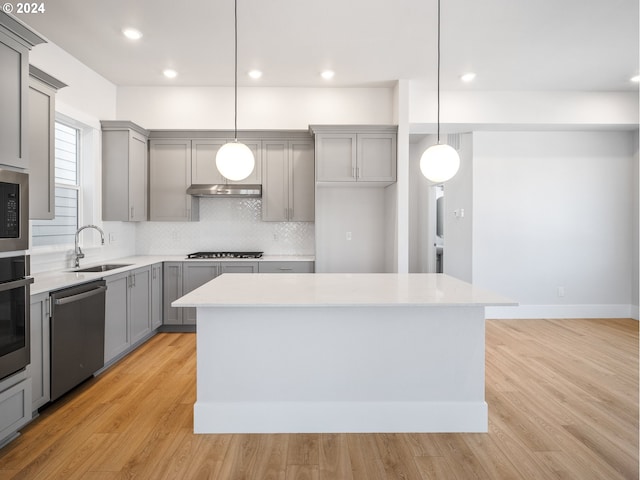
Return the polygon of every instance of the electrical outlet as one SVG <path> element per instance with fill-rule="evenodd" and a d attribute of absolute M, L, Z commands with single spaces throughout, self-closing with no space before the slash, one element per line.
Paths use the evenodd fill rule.
<path fill-rule="evenodd" d="M 352 232 L 348 231 L 347 233 L 346 231 L 346 239 L 347 241 L 351 241 L 352 239 Z"/>
<path fill-rule="evenodd" d="M 108 235 L 109 244 L 111 244 L 116 243 L 117 239 L 116 234 L 112 232 L 111 231 Z"/>
<path fill-rule="evenodd" d="M 557 289 L 557 293 L 558 297 L 564 297 L 565 295 L 565 287 L 563 286 L 559 286 Z"/>

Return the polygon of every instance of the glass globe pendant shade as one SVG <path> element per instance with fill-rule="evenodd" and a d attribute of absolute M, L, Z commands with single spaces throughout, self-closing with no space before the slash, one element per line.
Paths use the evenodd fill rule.
<path fill-rule="evenodd" d="M 255 165 L 255 160 L 252 151 L 245 144 L 235 141 L 224 144 L 218 151 L 216 155 L 216 166 L 219 172 L 226 178 L 233 181 L 239 181 L 245 179 L 253 172 Z"/>
<path fill-rule="evenodd" d="M 459 169 L 460 165 L 460 159 L 456 150 L 448 144 L 437 144 L 427 148 L 420 158 L 420 168 L 423 175 L 429 180 L 434 183 L 443 183 L 455 176 Z"/>

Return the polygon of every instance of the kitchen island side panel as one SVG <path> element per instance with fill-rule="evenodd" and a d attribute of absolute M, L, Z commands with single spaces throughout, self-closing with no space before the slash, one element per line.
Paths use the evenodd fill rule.
<path fill-rule="evenodd" d="M 197 401 L 194 408 L 194 432 L 201 433 L 395 432 L 486 432 L 488 427 L 487 406 L 484 399 L 484 306 L 439 307 L 426 306 L 351 307 L 198 307 L 197 363 Z"/>

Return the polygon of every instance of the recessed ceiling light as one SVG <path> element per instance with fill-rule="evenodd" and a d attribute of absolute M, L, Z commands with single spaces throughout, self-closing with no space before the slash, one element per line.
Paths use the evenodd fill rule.
<path fill-rule="evenodd" d="M 461 75 L 460 79 L 465 82 L 470 82 L 474 80 L 476 76 L 476 74 L 472 72 L 469 72 L 462 75 Z"/>
<path fill-rule="evenodd" d="M 262 74 L 262 72 L 258 70 L 252 70 L 248 72 L 248 75 L 253 79 L 257 79 L 261 78 Z"/>
<path fill-rule="evenodd" d="M 123 28 L 122 33 L 129 39 L 134 40 L 138 40 L 143 36 L 142 34 L 139 30 L 132 28 Z"/>
<path fill-rule="evenodd" d="M 165 69 L 163 72 L 164 76 L 168 78 L 174 78 L 178 75 L 176 71 L 172 69 Z"/>
<path fill-rule="evenodd" d="M 637 75 L 635 76 L 630 79 L 632 82 L 640 82 L 640 75 Z"/>
<path fill-rule="evenodd" d="M 335 74 L 335 72 L 331 70 L 326 70 L 321 73 L 322 78 L 326 80 L 329 80 L 333 78 Z"/>

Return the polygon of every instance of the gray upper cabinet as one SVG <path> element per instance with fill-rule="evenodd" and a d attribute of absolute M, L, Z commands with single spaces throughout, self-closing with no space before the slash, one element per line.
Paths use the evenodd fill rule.
<path fill-rule="evenodd" d="M 26 169 L 29 165 L 28 158 L 28 84 L 29 80 L 28 53 L 30 48 L 37 44 L 46 42 L 45 40 L 11 17 L 0 11 L 0 159 L 0 164 Z"/>
<path fill-rule="evenodd" d="M 55 99 L 56 91 L 66 86 L 66 85 L 33 66 L 29 66 L 29 94 L 28 137 L 29 159 L 29 219 L 51 220 L 55 215 Z"/>
<path fill-rule="evenodd" d="M 192 184 L 191 140 L 183 139 L 150 139 L 149 159 L 150 179 L 150 199 L 149 220 L 154 221 L 189 221 L 198 220 L 198 203 L 196 198 L 186 194 L 186 190 Z"/>
<path fill-rule="evenodd" d="M 147 145 L 148 131 L 131 122 L 121 121 L 102 121 L 102 181 L 103 209 L 102 216 L 104 221 L 143 221 L 148 219 L 147 199 L 148 195 L 148 149 Z"/>
<path fill-rule="evenodd" d="M 379 184 L 390 184 L 396 181 L 397 128 L 392 126 L 312 126 L 311 129 L 315 135 L 317 182 L 373 182 Z"/>
<path fill-rule="evenodd" d="M 312 140 L 264 140 L 263 145 L 262 165 L 263 178 L 262 221 L 314 221 L 315 212 L 314 207 L 314 149 Z"/>
<path fill-rule="evenodd" d="M 196 140 L 192 140 L 192 184 L 262 184 L 261 164 L 262 144 L 261 140 L 241 139 L 240 141 L 249 147 L 254 154 L 255 162 L 255 167 L 251 175 L 245 179 L 238 181 L 232 181 L 227 179 L 221 175 L 216 166 L 216 156 L 219 149 L 230 140 L 226 139 L 200 139 Z"/>

